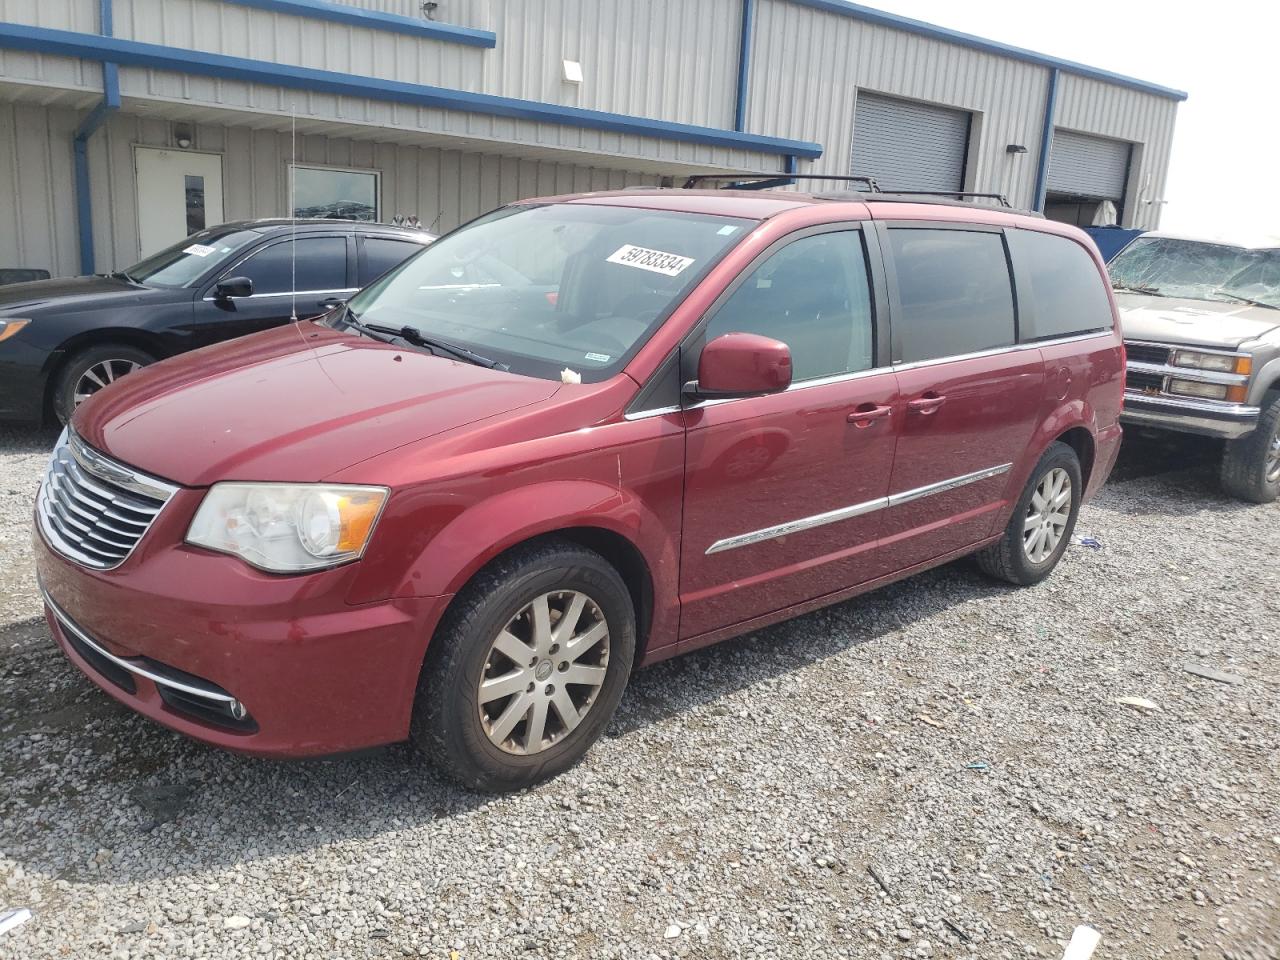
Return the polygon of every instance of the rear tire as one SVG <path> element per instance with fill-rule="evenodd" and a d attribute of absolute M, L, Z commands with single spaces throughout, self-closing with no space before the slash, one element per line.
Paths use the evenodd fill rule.
<path fill-rule="evenodd" d="M 1248 435 L 1226 443 L 1221 469 L 1220 480 L 1223 490 L 1231 496 L 1249 502 L 1260 504 L 1274 502 L 1280 495 L 1280 394 L 1268 394 L 1269 403 L 1263 407 L 1256 429 Z"/>
<path fill-rule="evenodd" d="M 1048 448 L 1034 469 L 1001 538 L 976 554 L 977 565 L 989 576 L 1018 585 L 1028 586 L 1040 582 L 1053 571 L 1070 542 L 1076 522 L 1083 489 L 1081 469 L 1077 453 L 1065 443 L 1055 441 Z"/>
<path fill-rule="evenodd" d="M 79 403 L 111 382 L 136 370 L 155 362 L 156 358 L 142 350 L 122 344 L 102 344 L 92 346 L 72 355 L 62 367 L 55 379 L 51 396 L 53 411 L 59 422 L 64 425 L 69 421 Z"/>
<path fill-rule="evenodd" d="M 616 570 L 601 555 L 567 541 L 549 540 L 514 550 L 485 569 L 458 595 L 431 641 L 420 680 L 411 725 L 411 741 L 433 762 L 465 787 L 488 792 L 506 792 L 520 789 L 557 775 L 576 763 L 604 731 L 627 685 L 635 651 L 635 616 L 629 591 Z"/>

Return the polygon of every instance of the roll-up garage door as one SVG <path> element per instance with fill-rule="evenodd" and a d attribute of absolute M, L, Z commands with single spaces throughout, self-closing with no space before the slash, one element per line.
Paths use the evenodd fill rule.
<path fill-rule="evenodd" d="M 1131 145 L 1126 142 L 1090 136 L 1063 130 L 1054 130 L 1047 181 L 1047 191 L 1057 194 L 1120 201 L 1124 198 L 1130 160 Z"/>
<path fill-rule="evenodd" d="M 868 94 L 859 94 L 857 99 L 852 153 L 851 174 L 873 176 L 884 190 L 903 190 L 958 191 L 963 189 L 971 116 L 968 112 Z"/>

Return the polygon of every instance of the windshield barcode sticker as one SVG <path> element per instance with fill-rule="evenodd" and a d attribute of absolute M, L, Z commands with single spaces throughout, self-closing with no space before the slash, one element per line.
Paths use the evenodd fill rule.
<path fill-rule="evenodd" d="M 695 259 L 661 251 L 630 245 L 624 245 L 607 258 L 608 262 L 650 271 L 673 277 L 678 275 L 694 263 Z"/>
<path fill-rule="evenodd" d="M 198 244 L 193 244 L 184 248 L 182 252 L 194 255 L 201 257 L 205 257 L 217 252 L 215 247 Z"/>

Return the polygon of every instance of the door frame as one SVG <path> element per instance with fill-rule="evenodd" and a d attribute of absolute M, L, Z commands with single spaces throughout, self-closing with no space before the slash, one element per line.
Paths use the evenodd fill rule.
<path fill-rule="evenodd" d="M 139 150 L 148 150 L 189 155 L 215 156 L 219 162 L 219 189 L 222 202 L 222 211 L 218 223 L 206 223 L 206 228 L 226 222 L 226 177 L 225 152 L 221 151 L 164 146 L 135 141 L 130 143 L 135 200 L 134 204 L 136 229 L 136 257 L 142 258 L 142 226 L 143 215 L 142 208 L 143 192 L 139 181 L 138 154 Z"/>

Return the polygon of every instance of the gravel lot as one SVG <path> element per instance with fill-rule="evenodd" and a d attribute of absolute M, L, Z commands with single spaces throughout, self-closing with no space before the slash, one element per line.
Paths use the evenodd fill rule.
<path fill-rule="evenodd" d="M 113 705 L 55 652 L 39 613 L 30 565 L 27 513 L 53 434 L 10 430 L 0 437 L 0 906 L 31 906 L 34 920 L 0 939 L 0 957 L 516 958 L 521 957 L 1059 957 L 1074 926 L 1089 922 L 1103 934 L 1097 957 L 1280 957 L 1280 590 L 1280 506 L 1244 507 L 1218 494 L 1207 448 L 1129 444 L 1116 480 L 1082 515 L 1078 533 L 1099 538 L 1102 549 L 1074 546 L 1053 578 L 1030 591 L 999 587 L 962 562 L 860 599 L 640 673 L 604 741 L 569 775 L 522 795 L 490 800 L 454 789 L 399 747 L 344 760 L 285 764 L 245 759 L 198 746 Z M 1191 661 L 1242 676 L 1239 686 L 1200 679 L 1183 669 Z M 1155 712 L 1117 704 L 1125 695 L 1150 698 Z"/>

